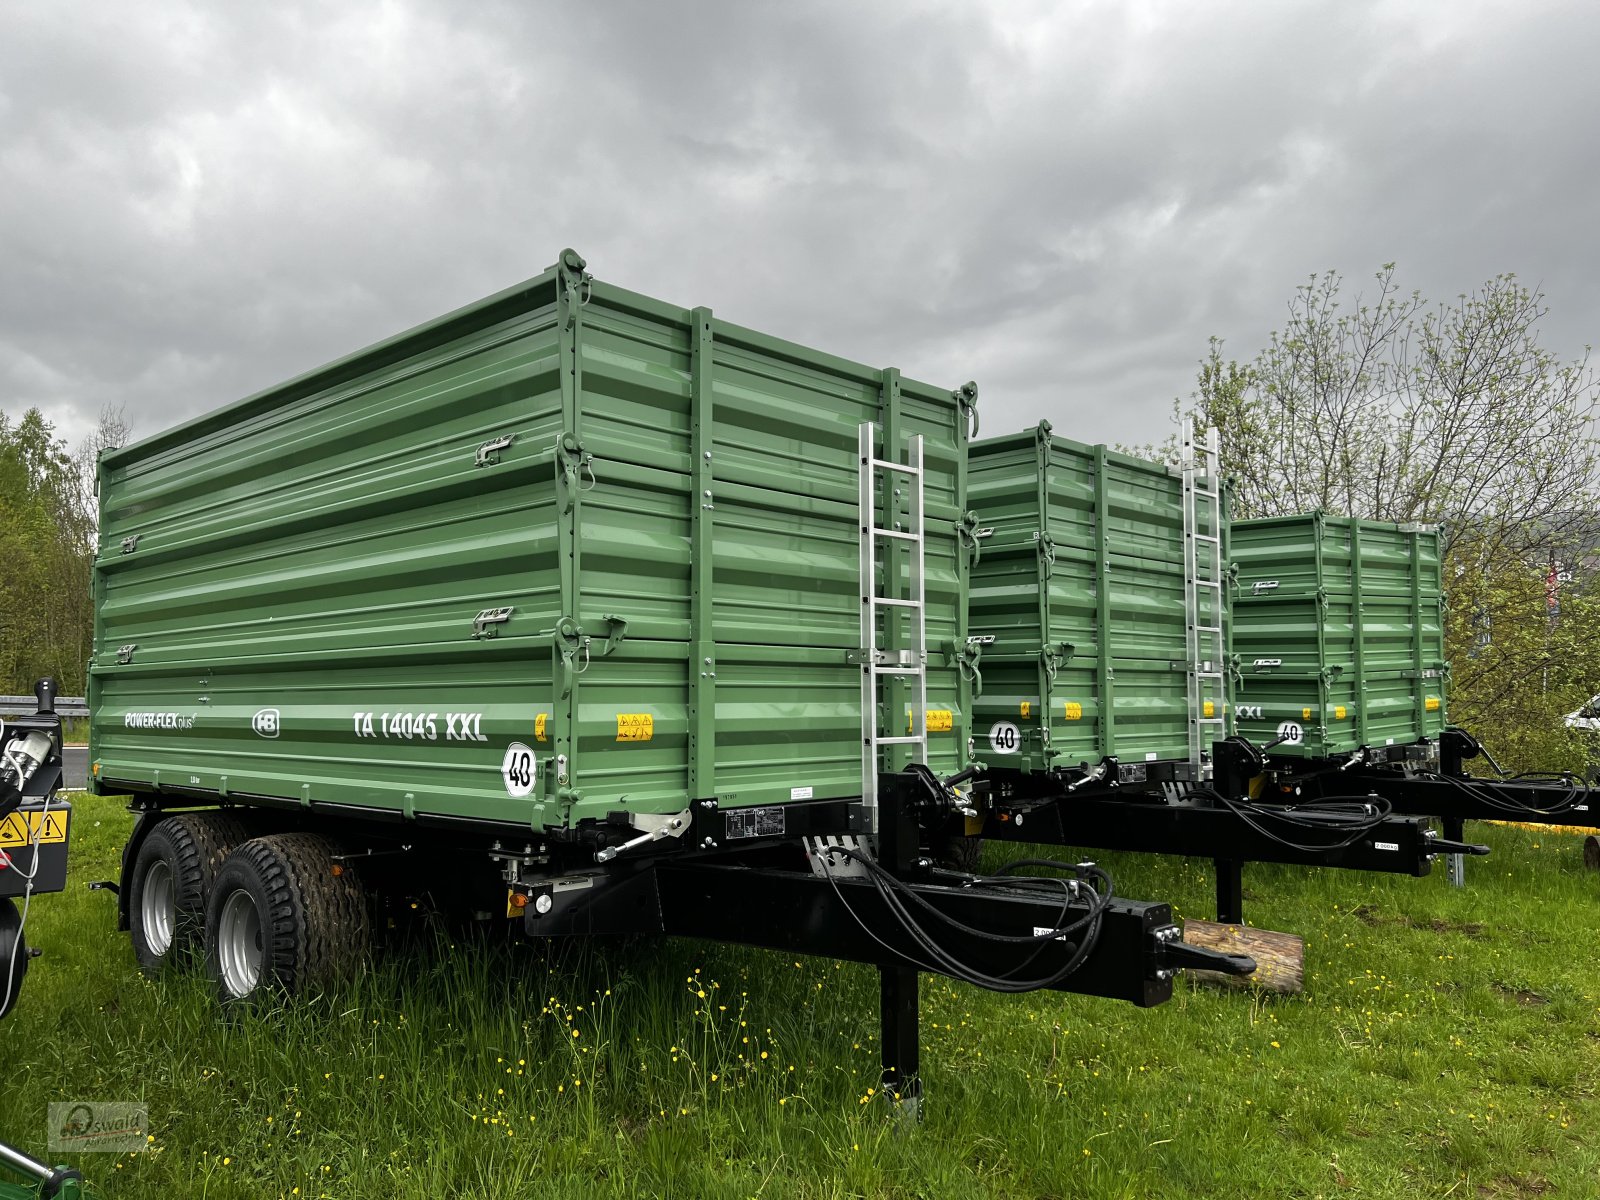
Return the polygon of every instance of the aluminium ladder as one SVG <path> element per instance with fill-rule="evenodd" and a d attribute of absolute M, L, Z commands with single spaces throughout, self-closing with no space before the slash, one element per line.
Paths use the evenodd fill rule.
<path fill-rule="evenodd" d="M 1222 517 L 1219 434 L 1215 426 L 1206 430 L 1203 442 L 1196 439 L 1193 418 L 1186 416 L 1183 422 L 1182 455 L 1182 498 L 1184 526 L 1186 641 L 1187 660 L 1189 757 L 1201 780 L 1211 776 L 1211 744 L 1226 734 L 1225 697 L 1226 646 L 1223 622 L 1225 604 L 1222 553 Z"/>
<path fill-rule="evenodd" d="M 881 753 L 887 747 L 905 747 L 911 761 L 927 764 L 927 640 L 925 602 L 925 502 L 923 438 L 918 434 L 907 439 L 905 463 L 894 461 L 887 445 L 882 459 L 875 452 L 876 425 L 864 422 L 858 429 L 859 466 L 858 519 L 860 548 L 862 757 L 863 819 L 859 833 L 875 838 L 877 831 L 880 770 L 886 769 Z M 884 733 L 880 727 L 880 683 L 890 681 L 890 699 L 903 696 L 908 685 L 910 714 L 907 733 Z M 892 719 L 903 706 L 898 701 L 884 710 Z M 881 566 L 883 594 L 878 593 Z M 879 542 L 886 543 L 880 556 Z"/>

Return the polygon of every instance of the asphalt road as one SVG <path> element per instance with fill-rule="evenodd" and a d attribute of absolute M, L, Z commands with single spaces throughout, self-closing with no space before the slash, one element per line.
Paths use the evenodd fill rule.
<path fill-rule="evenodd" d="M 68 745 L 63 749 L 65 784 L 65 788 L 76 790 L 85 788 L 87 784 L 88 762 L 87 747 Z"/>

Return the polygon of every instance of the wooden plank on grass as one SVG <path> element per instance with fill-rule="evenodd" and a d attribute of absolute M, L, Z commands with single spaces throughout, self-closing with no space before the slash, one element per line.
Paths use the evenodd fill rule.
<path fill-rule="evenodd" d="M 1300 993 L 1303 989 L 1304 973 L 1304 939 L 1296 935 L 1233 924 L 1225 924 L 1200 920 L 1185 920 L 1183 927 L 1183 939 L 1187 943 L 1227 953 L 1248 955 L 1256 961 L 1257 969 L 1252 975 L 1241 977 L 1206 971 L 1189 970 L 1185 972 L 1191 979 L 1233 988 L 1254 988 L 1287 994 Z"/>

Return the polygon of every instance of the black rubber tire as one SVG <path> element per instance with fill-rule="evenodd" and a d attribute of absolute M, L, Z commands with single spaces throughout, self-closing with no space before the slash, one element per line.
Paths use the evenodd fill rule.
<path fill-rule="evenodd" d="M 129 882 L 128 914 L 131 940 L 140 968 L 152 978 L 173 965 L 191 962 L 200 946 L 205 910 L 216 875 L 233 848 L 252 836 L 247 823 L 235 814 L 223 811 L 199 811 L 173 815 L 158 822 L 140 845 Z M 164 952 L 153 948 L 143 924 L 143 896 L 150 869 L 159 861 L 171 869 L 174 885 L 174 928 L 170 944 Z"/>
<path fill-rule="evenodd" d="M 237 847 L 219 872 L 205 917 L 206 968 L 223 1003 L 249 1002 L 273 993 L 294 997 L 322 990 L 355 973 L 364 962 L 370 945 L 370 926 L 365 891 L 355 871 L 334 861 L 341 850 L 333 841 L 314 833 L 290 832 L 254 838 Z M 228 986 L 218 949 L 222 914 L 231 896 L 242 891 L 253 901 L 259 922 L 260 974 L 255 986 L 241 993 Z"/>
<path fill-rule="evenodd" d="M 30 954 L 25 938 L 19 910 L 11 899 L 0 897 L 0 1018 L 5 1017 L 16 1004 L 28 966 Z"/>
<path fill-rule="evenodd" d="M 931 854 L 938 866 L 970 874 L 978 873 L 984 843 L 982 837 L 970 837 L 953 834 L 942 834 L 934 837 L 930 848 Z"/>

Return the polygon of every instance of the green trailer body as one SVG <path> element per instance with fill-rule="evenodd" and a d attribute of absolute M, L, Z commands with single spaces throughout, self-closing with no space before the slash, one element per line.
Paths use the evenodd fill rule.
<path fill-rule="evenodd" d="M 983 687 L 974 708 L 977 755 L 990 765 L 1030 771 L 1095 762 L 1114 756 L 1128 763 L 1189 760 L 1191 700 L 1187 630 L 1185 527 L 1182 475 L 1169 467 L 1056 436 L 1047 421 L 1031 431 L 974 442 L 969 465 L 971 504 L 987 534 L 971 580 L 970 633 L 982 646 Z M 1208 718 L 1224 710 L 1226 683 L 1208 688 L 1198 700 Z M 1211 623 L 1220 623 L 1218 589 L 1200 603 Z M 1216 517 L 1200 513 L 1201 532 L 1216 537 Z"/>
<path fill-rule="evenodd" d="M 594 280 L 570 251 L 544 275 L 279 386 L 102 458 L 90 736 L 95 789 L 237 803 L 290 803 L 352 814 L 434 816 L 549 830 L 619 813 L 671 814 L 713 797 L 725 809 L 863 794 L 858 426 L 876 424 L 879 454 L 901 460 L 912 435 L 925 439 L 929 763 L 947 774 L 967 762 L 970 709 L 964 611 L 972 526 L 963 519 L 970 394 L 918 383 Z M 882 731 L 907 722 L 880 712 Z"/>
<path fill-rule="evenodd" d="M 1231 559 L 1235 573 L 1231 637 L 1239 673 L 1236 714 L 1238 732 L 1259 744 L 1283 737 L 1273 754 L 1313 758 L 1350 754 L 1363 747 L 1399 746 L 1437 737 L 1444 730 L 1447 675 L 1443 638 L 1443 596 L 1438 534 L 1431 529 L 1315 514 L 1236 521 L 1231 524 Z"/>

